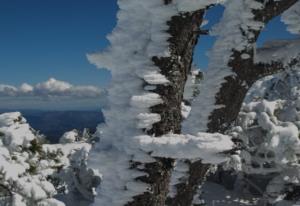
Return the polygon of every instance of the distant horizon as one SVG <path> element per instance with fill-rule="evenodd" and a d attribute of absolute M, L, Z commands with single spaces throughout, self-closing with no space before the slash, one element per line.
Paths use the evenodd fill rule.
<path fill-rule="evenodd" d="M 57 111 L 74 110 L 90 110 L 105 105 L 105 94 L 99 96 L 95 90 L 104 90 L 109 86 L 111 75 L 109 71 L 104 68 L 99 70 L 87 60 L 86 55 L 95 51 L 102 51 L 110 45 L 106 37 L 111 33 L 117 21 L 118 4 L 116 0 L 103 2 L 95 0 L 87 2 L 76 2 L 68 0 L 43 2 L 36 0 L 29 0 L 25 2 L 19 1 L 6 1 L 1 4 L 0 13 L 0 22 L 2 26 L 0 30 L 2 37 L 0 41 L 0 54 L 1 58 L 0 63 L 1 72 L 0 81 L 0 108 L 6 108 L 11 110 L 24 109 L 51 110 Z M 257 46 L 261 46 L 268 40 L 298 38 L 286 31 L 286 26 L 279 17 L 275 17 L 265 28 L 258 39 Z M 202 35 L 195 49 L 194 58 L 194 63 L 199 69 L 206 70 L 209 63 L 208 52 L 212 47 L 216 39 L 214 35 Z M 208 10 L 204 18 L 209 21 L 202 29 L 211 30 L 220 20 L 224 11 L 224 7 L 219 5 Z M 92 98 L 83 97 L 86 93 Z"/>
<path fill-rule="evenodd" d="M 102 112 L 102 108 L 96 108 L 84 109 L 80 109 L 64 110 L 60 110 L 44 109 L 10 109 L 0 108 L 0 113 L 11 112 L 25 112 L 23 111 L 28 112 L 33 111 L 37 112 L 41 111 L 39 112 Z"/>

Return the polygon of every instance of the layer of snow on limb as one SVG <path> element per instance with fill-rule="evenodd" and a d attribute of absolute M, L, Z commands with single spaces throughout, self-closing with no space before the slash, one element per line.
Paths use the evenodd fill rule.
<path fill-rule="evenodd" d="M 138 126 L 136 127 L 141 128 L 151 129 L 152 125 L 155 123 L 160 121 L 161 119 L 160 115 L 159 114 L 151 113 L 147 114 L 149 113 L 142 113 L 137 116 L 137 117 L 139 120 Z"/>
<path fill-rule="evenodd" d="M 283 63 L 283 66 L 288 66 L 288 64 L 292 62 L 295 59 L 300 59 L 300 39 L 296 39 L 294 40 L 281 40 L 266 42 L 263 46 L 263 47 L 258 49 L 257 53 L 255 56 L 255 62 L 260 63 L 258 62 L 265 63 L 272 63 L 272 61 L 277 61 Z"/>
<path fill-rule="evenodd" d="M 165 85 L 163 84 L 168 84 L 169 82 L 169 81 L 165 76 L 161 74 L 156 71 L 157 72 L 146 73 L 143 77 L 147 83 L 154 85 L 160 84 Z"/>
<path fill-rule="evenodd" d="M 131 100 L 131 105 L 138 108 L 149 108 L 149 107 L 163 103 L 163 102 L 159 95 L 155 93 L 147 93 L 149 94 L 145 94 L 138 96 L 133 96 Z"/>
<path fill-rule="evenodd" d="M 251 31 L 260 29 L 264 26 L 262 22 L 254 21 L 252 10 L 255 9 L 261 9 L 264 5 L 256 1 L 251 1 L 231 0 L 224 4 L 226 8 L 221 20 L 215 27 L 212 34 L 219 36 L 212 50 L 209 55 L 210 57 L 210 63 L 207 71 L 204 75 L 204 79 L 201 83 L 200 90 L 201 88 L 200 94 L 196 97 L 192 103 L 192 112 L 188 119 L 183 124 L 183 131 L 187 133 L 195 134 L 199 131 L 205 132 L 207 129 L 208 118 L 212 111 L 220 106 L 215 104 L 215 97 L 224 81 L 224 77 L 234 75 L 228 65 L 233 50 L 240 51 L 246 49 L 249 44 L 248 39 L 244 36 L 243 32 L 252 35 Z"/>
<path fill-rule="evenodd" d="M 201 159 L 203 163 L 218 164 L 227 160 L 226 156 L 221 154 L 222 152 L 227 151 L 232 149 L 234 145 L 232 141 L 230 136 L 220 134 L 216 133 L 213 134 L 209 133 L 198 133 L 197 136 L 189 135 L 180 135 L 172 134 L 161 136 L 163 137 L 155 138 L 145 135 L 136 137 L 136 139 L 141 146 L 139 147 L 143 150 L 147 152 L 151 152 L 152 157 L 161 157 L 177 159 Z"/>
<path fill-rule="evenodd" d="M 300 34 L 300 3 L 299 1 L 296 3 L 289 9 L 283 13 L 281 19 L 287 26 L 287 30 L 292 33 L 295 34 Z"/>
<path fill-rule="evenodd" d="M 95 201 L 94 205 L 109 205 L 114 206 L 123 205 L 132 200 L 133 196 L 141 194 L 147 190 L 148 185 L 135 182 L 136 178 L 146 174 L 130 169 L 129 162 L 133 160 L 144 163 L 147 162 L 155 161 L 152 157 L 139 149 L 138 145 L 131 145 L 133 137 L 140 136 L 145 134 L 141 128 L 148 129 L 161 118 L 156 114 L 152 114 L 148 108 L 163 103 L 162 99 L 158 94 L 145 91 L 156 87 L 157 84 L 166 85 L 169 81 L 154 64 L 152 60 L 152 56 L 162 57 L 166 57 L 170 56 L 169 44 L 168 40 L 171 36 L 166 32 L 169 28 L 167 24 L 171 17 L 179 14 L 179 12 L 205 8 L 208 4 L 215 3 L 217 1 L 197 0 L 181 0 L 173 1 L 168 4 L 161 0 L 119 0 L 118 3 L 120 9 L 117 14 L 118 22 L 116 27 L 112 33 L 107 37 L 111 45 L 103 53 L 88 55 L 88 60 L 100 68 L 105 68 L 110 70 L 112 74 L 112 79 L 111 86 L 108 91 L 109 110 L 104 111 L 106 121 L 106 125 L 99 127 L 97 133 L 101 139 L 100 143 L 96 145 L 90 157 L 89 165 L 94 168 L 97 168 L 103 176 L 101 187 L 97 191 L 98 195 Z M 145 82 L 148 84 L 144 90 Z M 149 119 L 154 116 L 154 120 Z"/>

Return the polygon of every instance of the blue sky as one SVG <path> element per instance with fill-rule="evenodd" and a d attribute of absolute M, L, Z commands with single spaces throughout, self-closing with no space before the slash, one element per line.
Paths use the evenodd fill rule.
<path fill-rule="evenodd" d="M 33 84 L 46 80 L 51 77 L 77 84 L 89 84 L 102 86 L 107 84 L 109 74 L 103 70 L 96 70 L 95 67 L 88 62 L 85 55 L 90 52 L 97 51 L 103 49 L 108 43 L 105 37 L 113 28 L 116 22 L 115 16 L 117 11 L 116 0 L 42 0 L 0 0 L 0 59 L 0 83 L 11 84 L 19 84 L 26 82 Z"/>
<path fill-rule="evenodd" d="M 264 42 L 274 40 L 285 39 L 289 39 L 300 38 L 296 35 L 290 34 L 286 29 L 286 25 L 282 22 L 280 20 L 280 16 L 278 16 L 268 23 L 267 25 L 260 35 L 257 43 L 258 47 L 263 45 Z M 194 61 L 199 67 L 199 68 L 203 69 L 207 68 L 209 59 L 208 59 L 206 54 L 208 51 L 213 45 L 216 38 L 211 36 L 201 36 L 198 44 L 195 51 Z M 218 22 L 222 16 L 224 9 L 225 8 L 221 6 L 217 6 L 212 8 L 207 12 L 206 17 L 209 21 L 209 22 L 204 28 L 208 29 L 210 28 Z"/>
<path fill-rule="evenodd" d="M 1 73 L 0 78 L 0 84 L 19 85 L 25 82 L 34 85 L 40 82 L 44 82 L 52 77 L 76 85 L 92 85 L 100 87 L 107 87 L 110 77 L 109 72 L 97 69 L 87 61 L 86 54 L 104 49 L 109 44 L 105 37 L 114 27 L 116 23 L 116 13 L 118 8 L 115 0 L 36 0 L 0 0 L 0 69 Z M 285 31 L 285 26 L 277 17 L 267 27 L 259 39 L 259 46 L 267 39 L 277 39 L 296 38 Z M 198 64 L 200 68 L 206 68 L 208 61 L 206 54 L 209 48 L 213 45 L 215 38 L 207 36 L 202 36 L 196 50 L 194 61 Z M 216 23 L 222 15 L 223 7 L 217 6 L 210 10 L 207 14 L 207 18 L 211 22 L 205 27 L 209 28 Z M 0 107 L 5 107 L 3 102 Z M 16 98 L 15 101 L 22 101 Z M 51 107 L 50 104 L 45 107 Z M 38 107 L 35 103 L 34 107 Z"/>

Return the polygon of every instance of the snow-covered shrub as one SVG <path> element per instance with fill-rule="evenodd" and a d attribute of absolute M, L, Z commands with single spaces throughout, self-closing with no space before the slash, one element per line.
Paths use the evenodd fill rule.
<path fill-rule="evenodd" d="M 86 167 L 86 161 L 91 145 L 83 141 L 75 142 L 68 144 L 59 144 L 53 145 L 41 143 L 45 140 L 38 133 L 29 126 L 19 112 L 0 114 L 0 205 L 27 206 L 32 206 L 36 205 L 41 206 L 60 206 L 65 204 L 53 197 L 59 194 L 59 198 L 65 201 L 65 197 L 64 193 L 70 194 L 74 192 L 78 192 L 77 197 L 78 195 L 90 201 L 95 194 L 94 189 L 100 182 L 100 176 L 94 171 Z M 64 135 L 65 140 L 67 135 Z"/>
<path fill-rule="evenodd" d="M 62 203 L 52 198 L 57 193 L 52 183 L 47 180 L 48 168 L 43 168 L 42 165 L 43 159 L 41 159 L 42 147 L 39 143 L 39 139 L 35 136 L 34 132 L 26 122 L 26 120 L 22 117 L 20 113 L 16 112 L 17 113 L 8 113 L 0 115 L 0 172 L 0 185 L 7 190 L 7 191 L 11 196 L 11 201 L 12 205 L 20 206 L 27 205 L 45 205 L 46 202 L 50 202 L 54 205 L 65 205 Z M 48 162 L 49 160 L 43 160 Z"/>
<path fill-rule="evenodd" d="M 237 121 L 238 126 L 233 129 L 232 135 L 239 139 L 244 147 L 240 154 L 242 171 L 247 174 L 254 175 L 261 175 L 270 180 L 268 184 L 264 195 L 272 202 L 278 202 L 287 196 L 287 194 L 292 192 L 294 187 L 299 185 L 300 164 L 300 141 L 299 137 L 300 121 L 300 72 L 296 69 L 269 77 L 259 81 L 255 84 L 248 94 Z"/>

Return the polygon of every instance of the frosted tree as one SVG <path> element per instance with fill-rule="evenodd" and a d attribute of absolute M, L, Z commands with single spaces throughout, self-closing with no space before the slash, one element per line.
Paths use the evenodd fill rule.
<path fill-rule="evenodd" d="M 108 36 L 111 46 L 101 53 L 89 55 L 89 60 L 100 68 L 109 68 L 112 74 L 111 86 L 108 92 L 110 108 L 105 111 L 106 124 L 99 126 L 97 134 L 100 139 L 90 157 L 89 165 L 98 170 L 104 176 L 93 205 L 125 205 L 129 206 L 140 205 L 158 206 L 167 205 L 192 205 L 199 186 L 206 176 L 211 164 L 217 164 L 227 160 L 226 156 L 220 153 L 233 149 L 233 144 L 225 133 L 236 119 L 247 92 L 254 82 L 263 77 L 283 70 L 298 60 L 298 56 L 288 58 L 286 63 L 276 59 L 270 62 L 264 63 L 255 61 L 256 53 L 255 43 L 265 24 L 294 5 L 298 0 L 233 0 L 229 1 L 207 0 L 154 0 L 150 1 L 132 0 L 119 0 L 118 24 L 112 33 Z M 201 27 L 206 10 L 217 4 L 224 4 L 225 12 L 220 24 L 210 33 L 217 35 L 218 39 L 210 55 L 211 63 L 202 83 L 201 91 L 192 102 L 191 115 L 182 123 L 182 105 L 186 83 L 191 69 L 194 48 L 201 34 L 208 34 Z M 174 180 L 174 174 L 180 172 L 181 179 Z M 289 18 L 290 25 L 295 24 L 293 18 Z"/>
<path fill-rule="evenodd" d="M 281 14 L 292 6 L 297 7 L 297 1 L 227 1 L 225 4 L 226 9 L 220 23 L 214 28 L 213 32 L 218 38 L 210 54 L 210 64 L 207 72 L 204 76 L 203 86 L 201 89 L 201 93 L 194 102 L 190 118 L 183 125 L 184 130 L 189 131 L 197 131 L 198 129 L 210 132 L 219 132 L 224 133 L 232 126 L 240 110 L 244 98 L 247 92 L 254 82 L 266 76 L 286 69 L 299 60 L 299 55 L 298 51 L 288 53 L 283 62 L 282 59 L 277 59 L 270 55 L 268 61 L 259 61 L 256 51 L 256 42 L 265 25 L 272 19 Z M 195 174 L 191 180 L 196 179 L 201 180 L 202 173 L 198 170 L 206 167 L 205 165 L 201 166 L 201 161 L 193 163 L 191 167 L 190 174 Z M 191 182 L 181 189 L 186 192 L 188 188 L 194 188 L 200 182 L 190 181 Z M 180 192 L 182 198 L 187 196 L 185 192 Z M 296 24 L 294 20 L 290 27 L 295 27 Z"/>

